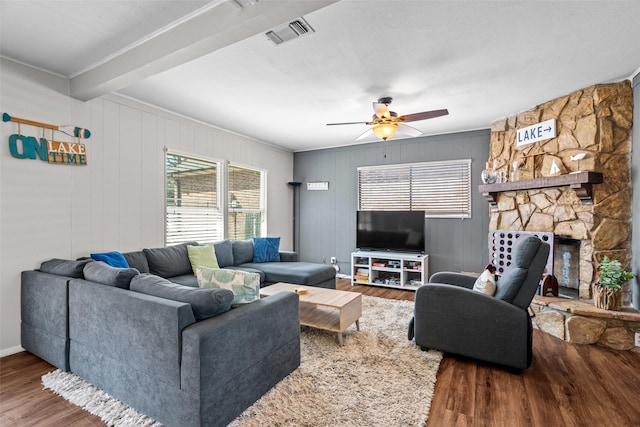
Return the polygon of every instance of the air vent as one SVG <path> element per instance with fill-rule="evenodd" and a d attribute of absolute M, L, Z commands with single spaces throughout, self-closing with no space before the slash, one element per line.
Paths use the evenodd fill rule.
<path fill-rule="evenodd" d="M 256 3 L 257 3 L 258 0 L 229 0 L 230 3 L 239 8 L 242 9 L 246 7 L 250 6 Z"/>
<path fill-rule="evenodd" d="M 314 30 L 301 18 L 300 19 L 293 21 L 289 23 L 289 27 L 300 36 Z"/>
<path fill-rule="evenodd" d="M 266 35 L 271 41 L 277 45 L 315 31 L 302 17 L 281 26 L 267 32 Z"/>

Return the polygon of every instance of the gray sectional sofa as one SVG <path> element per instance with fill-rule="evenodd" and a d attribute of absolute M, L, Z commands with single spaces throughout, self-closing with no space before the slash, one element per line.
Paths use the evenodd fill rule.
<path fill-rule="evenodd" d="M 130 268 L 117 268 L 89 259 L 47 261 L 37 270 L 23 272 L 21 285 L 22 347 L 61 369 L 72 372 L 141 412 L 168 426 L 224 426 L 300 365 L 300 337 L 298 296 L 293 293 L 282 293 L 231 309 L 232 292 L 224 289 L 199 289 L 188 258 L 186 244 L 164 248 L 148 249 L 123 254 Z M 250 263 L 248 241 L 233 242 L 223 241 L 213 245 L 221 267 L 259 272 L 262 286 L 278 281 L 335 288 L 335 270 L 327 265 L 295 262 L 295 253 L 281 253 L 281 263 Z"/>
<path fill-rule="evenodd" d="M 295 252 L 283 251 L 279 252 L 280 261 L 258 263 L 254 262 L 253 240 L 224 240 L 211 243 L 214 247 L 217 260 L 220 268 L 239 270 L 256 273 L 260 275 L 261 288 L 278 282 L 282 282 L 335 289 L 336 285 L 335 279 L 336 271 L 331 265 L 317 263 L 299 262 Z M 197 280 L 193 273 L 187 251 L 187 245 L 198 245 L 197 241 L 163 248 L 147 249 L 123 254 L 129 265 L 143 273 L 151 273 L 167 279 L 178 284 L 197 287 Z"/>

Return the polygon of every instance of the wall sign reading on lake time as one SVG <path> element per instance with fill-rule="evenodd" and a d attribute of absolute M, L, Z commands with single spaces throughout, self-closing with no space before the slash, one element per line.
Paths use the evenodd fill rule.
<path fill-rule="evenodd" d="M 517 130 L 517 146 L 521 146 L 540 141 L 550 139 L 556 137 L 556 126 L 555 119 L 550 119 L 543 122 L 523 128 Z"/>
<path fill-rule="evenodd" d="M 89 138 L 91 134 L 89 130 L 71 126 L 58 126 L 10 116 L 9 114 L 4 113 L 1 119 L 5 122 L 14 122 L 18 124 L 18 134 L 9 135 L 9 149 L 12 156 L 19 159 L 38 159 L 54 164 L 85 165 L 87 164 L 85 145 L 79 142 L 81 138 Z M 41 127 L 43 130 L 43 137 L 38 139 L 32 136 L 21 135 L 20 124 L 32 126 Z M 56 131 L 64 133 L 78 138 L 78 142 L 57 141 L 53 139 Z M 51 140 L 48 140 L 44 137 L 45 129 L 51 130 Z"/>

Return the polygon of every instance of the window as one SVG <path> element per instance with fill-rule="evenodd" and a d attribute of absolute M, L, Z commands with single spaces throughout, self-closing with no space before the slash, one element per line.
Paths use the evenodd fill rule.
<path fill-rule="evenodd" d="M 224 221 L 220 195 L 221 181 L 221 163 L 194 158 L 172 153 L 166 153 L 166 245 L 170 245 L 190 241 L 210 242 L 223 239 L 224 234 Z"/>
<path fill-rule="evenodd" d="M 248 239 L 262 235 L 263 221 L 265 220 L 264 205 L 265 172 L 260 170 L 251 169 L 234 165 L 229 165 L 228 170 L 228 215 L 227 219 L 228 239 Z"/>
<path fill-rule="evenodd" d="M 358 168 L 358 210 L 424 210 L 427 217 L 446 217 L 467 218 L 471 217 L 471 159 L 408 164 L 375 166 Z"/>

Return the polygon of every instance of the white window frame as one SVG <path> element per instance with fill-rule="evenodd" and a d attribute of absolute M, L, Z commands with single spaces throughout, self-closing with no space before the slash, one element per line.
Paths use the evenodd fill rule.
<path fill-rule="evenodd" d="M 207 158 L 206 156 L 165 148 L 163 157 L 164 165 L 164 178 L 165 182 L 164 189 L 164 219 L 165 231 L 164 236 L 165 246 L 169 245 L 178 244 L 187 241 L 197 241 L 208 242 L 218 240 L 222 240 L 226 234 L 226 217 L 225 213 L 226 201 L 225 182 L 226 170 L 224 161 L 217 159 Z M 168 156 L 184 157 L 204 162 L 215 164 L 217 169 L 216 180 L 216 207 L 211 209 L 211 213 L 219 215 L 221 223 L 218 232 L 211 232 L 198 235 L 199 231 L 194 231 L 193 235 L 184 239 L 178 239 L 170 237 L 169 214 L 169 209 L 178 210 L 173 206 L 169 206 L 167 198 L 168 184 L 168 177 L 167 160 Z M 182 207 L 186 211 L 191 211 L 198 214 L 207 208 L 186 207 Z"/>
<path fill-rule="evenodd" d="M 424 210 L 426 218 L 471 218 L 471 159 L 385 165 L 366 166 L 357 168 L 358 210 Z M 458 197 L 453 200 L 445 198 L 446 194 L 458 193 Z"/>
<path fill-rule="evenodd" d="M 267 175 L 268 171 L 262 168 L 234 162 L 228 162 L 225 171 L 225 176 L 227 185 L 225 187 L 225 212 L 227 217 L 230 213 L 230 206 L 228 206 L 229 190 L 229 168 L 232 167 L 241 168 L 259 172 L 261 173 L 261 180 L 260 205 L 261 207 L 259 211 L 261 215 L 260 232 L 261 236 L 256 237 L 264 237 L 268 235 L 267 232 Z M 237 212 L 256 212 L 252 209 L 241 209 Z M 225 219 L 225 225 L 228 225 L 228 219 Z M 227 236 L 229 235 L 228 231 L 224 234 Z"/>

